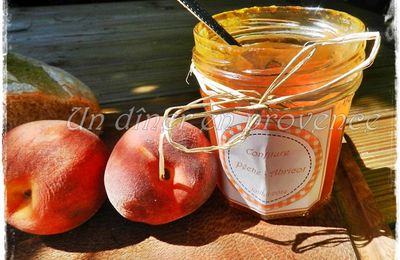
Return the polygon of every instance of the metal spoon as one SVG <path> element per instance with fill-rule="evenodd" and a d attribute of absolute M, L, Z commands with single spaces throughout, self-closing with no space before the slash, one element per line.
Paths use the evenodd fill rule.
<path fill-rule="evenodd" d="M 200 6 L 197 0 L 176 0 L 180 3 L 193 14 L 196 18 L 202 22 L 228 44 L 233 45 L 241 46 L 239 42 L 238 42 L 210 15 L 204 8 Z"/>

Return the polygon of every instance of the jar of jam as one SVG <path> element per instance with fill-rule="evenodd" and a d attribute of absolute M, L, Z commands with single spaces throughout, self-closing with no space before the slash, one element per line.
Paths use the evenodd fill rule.
<path fill-rule="evenodd" d="M 313 92 L 325 84 L 343 75 L 364 61 L 366 41 L 362 40 L 318 46 L 310 59 L 270 94 L 271 98 L 294 96 L 300 97 L 286 102 L 276 103 L 257 111 L 247 110 L 232 111 L 228 113 L 217 113 L 209 117 L 209 130 L 213 145 L 222 146 L 240 134 L 246 126 L 253 113 L 260 114 L 257 124 L 253 125 L 245 140 L 236 145 L 218 152 L 222 168 L 218 183 L 219 188 L 232 205 L 252 212 L 265 219 L 306 215 L 328 201 L 331 195 L 346 120 L 354 94 L 363 79 L 361 70 L 337 81 L 323 92 Z M 221 13 L 213 17 L 243 46 L 228 45 L 203 24 L 199 23 L 194 29 L 195 46 L 193 50 L 192 69 L 199 83 L 203 97 L 212 97 L 204 102 L 209 102 L 208 111 L 239 107 L 245 107 L 251 103 L 251 98 L 259 99 L 296 54 L 304 47 L 306 43 L 332 39 L 351 34 L 364 32 L 365 26 L 360 20 L 346 13 L 328 9 L 295 7 L 286 6 L 282 7 L 270 6 L 249 8 Z M 226 101 L 226 93 L 222 99 L 215 92 L 216 85 L 220 90 L 235 91 L 246 94 L 247 99 Z"/>

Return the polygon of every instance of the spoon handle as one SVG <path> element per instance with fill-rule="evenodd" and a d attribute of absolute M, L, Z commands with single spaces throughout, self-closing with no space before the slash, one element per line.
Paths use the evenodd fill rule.
<path fill-rule="evenodd" d="M 202 7 L 200 5 L 197 0 L 176 0 L 180 3 L 192 13 L 196 18 L 202 22 L 228 44 L 233 45 L 241 46 L 240 43 L 235 40 L 214 18 Z"/>

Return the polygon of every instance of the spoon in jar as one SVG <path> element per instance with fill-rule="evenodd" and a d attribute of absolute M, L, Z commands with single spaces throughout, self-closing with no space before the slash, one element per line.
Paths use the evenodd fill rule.
<path fill-rule="evenodd" d="M 228 33 L 202 6 L 201 7 L 197 0 L 176 0 L 180 3 L 188 10 L 200 21 L 203 23 L 217 35 L 228 44 L 233 45 L 241 46 L 241 44 L 234 39 L 233 36 Z"/>

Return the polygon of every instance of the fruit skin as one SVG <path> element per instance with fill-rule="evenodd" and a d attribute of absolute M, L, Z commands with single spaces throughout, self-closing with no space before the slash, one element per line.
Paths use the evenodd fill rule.
<path fill-rule="evenodd" d="M 108 156 L 107 148 L 96 135 L 85 129 L 72 130 L 67 126 L 67 121 L 55 120 L 44 120 L 27 123 L 19 126 L 6 133 L 4 139 L 5 157 L 6 219 L 9 224 L 25 232 L 42 235 L 62 233 L 72 229 L 87 221 L 100 208 L 106 197 L 104 185 L 104 171 Z M 78 127 L 75 123 L 71 123 L 74 129 Z"/>
<path fill-rule="evenodd" d="M 132 221 L 142 222 L 155 225 L 167 223 L 178 219 L 191 213 L 201 206 L 209 197 L 215 188 L 218 165 L 215 153 L 185 153 L 173 147 L 164 139 L 164 147 L 165 167 L 170 175 L 168 180 L 159 180 L 159 164 L 158 151 L 159 137 L 162 126 L 162 117 L 153 117 L 134 126 L 125 133 L 115 146 L 108 161 L 105 174 L 105 185 L 108 198 L 117 211 L 126 218 Z M 209 141 L 199 129 L 186 122 L 181 126 L 173 129 L 173 140 L 189 148 L 209 146 Z"/>

